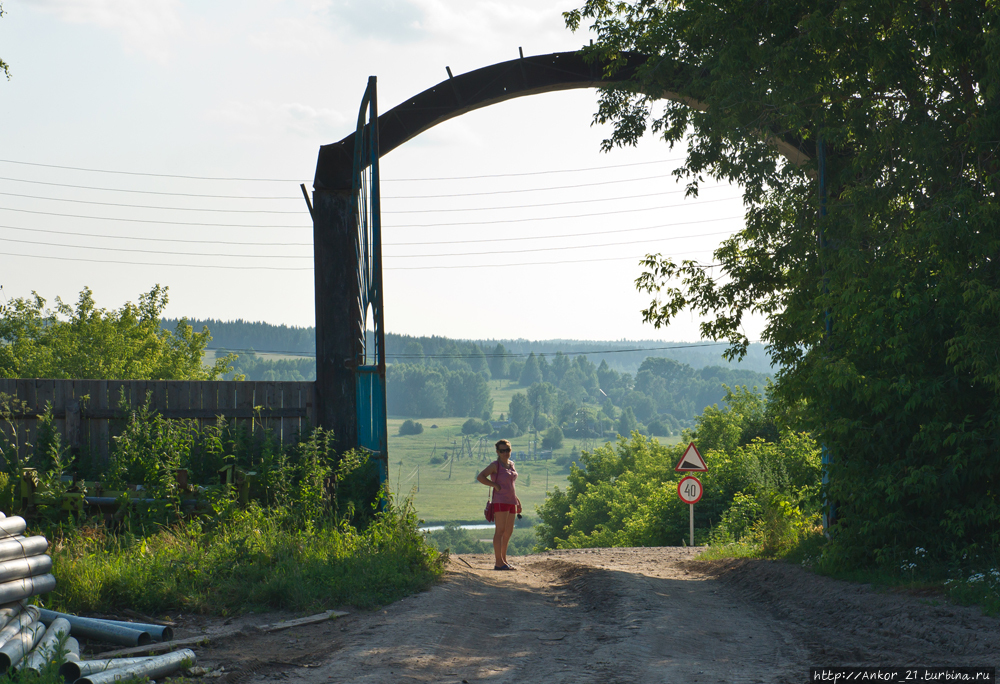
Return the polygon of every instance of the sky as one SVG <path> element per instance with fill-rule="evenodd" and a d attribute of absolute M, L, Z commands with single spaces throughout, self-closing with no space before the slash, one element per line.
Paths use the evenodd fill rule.
<path fill-rule="evenodd" d="M 319 147 L 351 134 L 368 77 L 377 76 L 380 111 L 445 80 L 447 65 L 455 75 L 515 57 L 579 49 L 592 36 L 565 29 L 561 13 L 578 5 L 571 0 L 319 0 L 186 2 L 179 0 L 6 0 L 0 20 L 0 57 L 10 65 L 11 79 L 0 82 L 0 303 L 36 291 L 47 300 L 75 301 L 82 288 L 90 287 L 99 307 L 117 308 L 158 284 L 170 287 L 166 317 L 258 320 L 307 327 L 314 322 L 311 222 L 298 184 L 311 188 Z M 591 124 L 599 94 L 592 89 L 522 97 L 451 119 L 381 158 L 386 329 L 391 333 L 474 338 L 699 341 L 698 316 L 686 313 L 666 329 L 644 324 L 640 312 L 650 298 L 634 289 L 643 254 L 657 253 L 709 263 L 720 240 L 744 226 L 740 188 L 706 183 L 698 198 L 688 198 L 671 174 L 685 152 L 647 135 L 636 148 L 599 151 L 609 129 Z M 757 340 L 763 322 L 753 318 L 744 331 Z"/>

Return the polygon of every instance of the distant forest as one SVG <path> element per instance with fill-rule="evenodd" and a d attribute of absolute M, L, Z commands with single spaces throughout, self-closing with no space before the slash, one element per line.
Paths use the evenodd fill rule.
<path fill-rule="evenodd" d="M 744 362 L 727 364 L 721 359 L 722 346 L 698 346 L 657 342 L 527 341 L 467 340 L 387 334 L 387 401 L 390 415 L 410 417 L 466 416 L 483 421 L 501 415 L 510 423 L 503 429 L 511 437 L 533 428 L 582 435 L 612 431 L 628 434 L 635 429 L 658 435 L 671 435 L 688 425 L 705 407 L 722 402 L 726 385 L 764 388 L 772 373 L 761 345 L 753 345 Z M 191 321 L 196 330 L 207 325 L 212 335 L 211 349 L 236 352 L 239 356 L 233 372 L 253 381 L 315 380 L 314 329 L 238 321 Z M 515 394 L 509 406 L 494 407 L 488 380 L 506 379 L 526 389 Z M 274 358 L 275 354 L 303 354 L 303 358 Z M 173 329 L 178 321 L 164 319 L 161 325 Z"/>
<path fill-rule="evenodd" d="M 440 336 L 418 337 L 388 333 L 386 337 L 386 349 L 389 363 L 410 360 L 416 357 L 430 358 L 470 354 L 474 346 L 488 355 L 500 343 L 513 358 L 523 361 L 531 353 L 551 356 L 561 351 L 565 356 L 580 351 L 596 364 L 604 362 L 613 370 L 634 375 L 647 357 L 670 358 L 698 369 L 708 366 L 719 366 L 768 374 L 775 373 L 762 344 L 750 344 L 747 356 L 738 363 L 727 362 L 721 357 L 726 345 L 707 343 L 677 343 L 658 341 L 602 341 L 556 340 L 531 341 L 522 339 L 512 340 L 457 340 Z M 248 379 L 257 380 L 269 370 L 300 373 L 303 379 L 314 378 L 315 329 L 311 327 L 294 327 L 241 320 L 229 321 L 188 319 L 196 331 L 207 325 L 212 335 L 211 349 L 231 350 L 241 354 L 248 351 L 267 352 L 266 356 L 244 366 Z M 290 362 L 263 362 L 271 353 L 304 355 L 303 359 Z M 163 319 L 162 326 L 171 330 L 176 326 L 177 319 Z M 271 363 L 279 364 L 272 368 Z"/>

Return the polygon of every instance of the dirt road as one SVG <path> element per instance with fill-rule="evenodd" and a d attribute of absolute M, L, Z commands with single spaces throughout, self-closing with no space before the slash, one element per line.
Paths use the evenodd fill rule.
<path fill-rule="evenodd" d="M 1000 620 L 982 616 L 980 609 L 951 606 L 935 598 L 884 592 L 819 577 L 789 564 L 755 561 L 691 562 L 696 550 L 678 548 L 555 551 L 521 558 L 516 572 L 494 572 L 491 556 L 453 555 L 445 579 L 432 589 L 371 613 L 361 612 L 312 628 L 288 632 L 267 647 L 232 644 L 232 653 L 217 648 L 213 657 L 234 662 L 224 684 L 282 681 L 287 684 L 326 684 L 330 682 L 475 682 L 548 683 L 571 682 L 805 682 L 809 666 L 899 666 L 932 665 L 996 666 L 1000 660 Z"/>

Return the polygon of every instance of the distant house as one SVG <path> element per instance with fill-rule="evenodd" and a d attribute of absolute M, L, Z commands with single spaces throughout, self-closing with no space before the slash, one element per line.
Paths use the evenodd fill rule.
<path fill-rule="evenodd" d="M 498 431 L 502 428 L 510 424 L 509 420 L 504 421 L 490 421 L 493 430 Z"/>

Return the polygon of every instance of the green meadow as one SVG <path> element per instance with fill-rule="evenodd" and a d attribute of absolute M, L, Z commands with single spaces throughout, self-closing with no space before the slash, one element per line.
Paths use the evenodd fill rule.
<path fill-rule="evenodd" d="M 463 436 L 461 430 L 467 418 L 450 417 L 412 419 L 423 424 L 423 433 L 416 435 L 399 436 L 399 428 L 406 418 L 397 416 L 388 418 L 389 484 L 395 495 L 411 496 L 419 517 L 428 523 L 461 522 L 484 522 L 482 513 L 489 490 L 475 480 L 476 475 L 495 458 L 494 440 Z M 566 438 L 562 447 L 554 452 L 551 460 L 530 461 L 516 456 L 518 451 L 528 452 L 532 435 L 526 434 L 511 440 L 518 474 L 517 491 L 526 517 L 536 518 L 535 508 L 544 501 L 546 492 L 557 486 L 565 488 L 569 465 L 557 465 L 555 460 L 561 456 L 569 456 L 573 450 L 589 450 L 614 439 L 614 434 L 603 440 Z M 490 381 L 494 399 L 494 419 L 506 413 L 512 394 L 526 391 L 514 383 Z M 665 443 L 674 443 L 680 437 L 658 438 Z"/>

